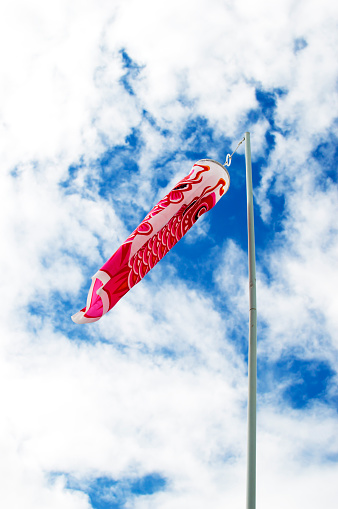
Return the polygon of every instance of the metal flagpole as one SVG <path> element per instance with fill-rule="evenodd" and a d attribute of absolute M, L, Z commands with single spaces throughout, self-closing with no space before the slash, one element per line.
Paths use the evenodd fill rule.
<path fill-rule="evenodd" d="M 248 433 L 247 456 L 247 509 L 255 509 L 256 505 L 256 398 L 257 376 L 257 320 L 256 297 L 256 281 L 255 248 L 254 225 L 253 202 L 252 171 L 251 161 L 250 133 L 246 131 L 245 136 L 246 183 L 247 193 L 248 245 L 249 286 L 249 341 L 248 364 Z"/>

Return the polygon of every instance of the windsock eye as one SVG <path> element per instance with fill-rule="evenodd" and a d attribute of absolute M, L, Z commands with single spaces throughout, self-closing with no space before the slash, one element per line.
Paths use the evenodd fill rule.
<path fill-rule="evenodd" d="M 185 184 L 181 184 L 175 187 L 174 186 L 174 190 L 180 190 L 184 189 L 188 187 L 188 185 L 186 182 Z"/>

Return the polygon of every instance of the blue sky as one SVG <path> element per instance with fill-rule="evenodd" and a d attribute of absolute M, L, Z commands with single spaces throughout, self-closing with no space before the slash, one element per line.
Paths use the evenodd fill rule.
<path fill-rule="evenodd" d="M 243 143 L 235 154 L 230 167 L 231 189 L 213 209 L 202 217 L 166 257 L 99 322 L 77 327 L 69 317 L 84 306 L 91 278 L 150 210 L 202 157 L 224 162 L 247 131 L 251 131 L 256 239 L 258 322 L 257 505 L 263 508 L 337 508 L 338 443 L 337 320 L 338 191 L 337 184 L 337 9 L 331 2 L 295 1 L 225 3 L 217 0 L 155 2 L 151 0 L 48 2 L 15 0 L 0 7 L 0 39 L 7 52 L 1 57 L 0 104 L 1 159 L 2 305 L 0 362 L 1 386 L 0 463 L 4 488 L 0 491 L 0 504 L 9 508 L 142 509 L 243 507 L 245 500 L 248 301 L 245 167 Z"/>

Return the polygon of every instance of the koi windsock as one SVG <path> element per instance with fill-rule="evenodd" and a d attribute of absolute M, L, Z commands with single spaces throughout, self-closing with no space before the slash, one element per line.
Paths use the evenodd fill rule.
<path fill-rule="evenodd" d="M 92 278 L 92 283 L 88 294 L 86 307 L 72 316 L 72 320 L 79 324 L 97 321 L 106 313 L 166 255 L 171 248 L 180 240 L 193 225 L 199 217 L 212 208 L 227 191 L 230 183 L 230 179 L 227 169 L 218 162 L 208 159 L 204 159 L 195 163 L 189 175 L 184 178 L 161 200 L 154 207 L 135 230 L 117 250 L 113 255 Z"/>

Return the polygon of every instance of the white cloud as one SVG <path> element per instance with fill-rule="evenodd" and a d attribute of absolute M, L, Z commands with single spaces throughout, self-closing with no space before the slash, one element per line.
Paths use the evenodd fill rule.
<path fill-rule="evenodd" d="M 218 464 L 224 454 L 234 454 L 234 461 L 242 461 L 243 425 L 243 390 L 238 390 L 241 379 L 229 384 L 218 365 L 208 369 L 203 358 L 196 357 L 193 364 L 189 353 L 179 362 L 160 356 L 151 357 L 128 345 L 126 349 L 119 351 L 109 344 L 80 344 L 53 333 L 52 328 L 46 327 L 27 340 L 23 350 L 18 351 L 14 341 L 8 351 L 9 357 L 3 372 L 9 392 L 2 383 L 2 405 L 5 425 L 15 447 L 6 453 L 10 463 L 35 466 L 35 472 L 71 472 L 78 476 L 87 476 L 102 472 L 117 479 L 126 476 L 142 475 L 154 471 L 160 471 L 175 485 L 181 483 L 186 491 L 196 475 L 207 473 L 207 464 Z M 237 425 L 230 425 L 229 413 L 237 420 Z M 16 472 L 7 471 L 6 477 L 17 476 Z M 40 490 L 42 479 L 34 481 Z M 25 493 L 29 501 L 31 494 Z"/>
<path fill-rule="evenodd" d="M 278 251 L 273 251 L 270 256 L 270 272 L 272 280 L 267 282 L 262 275 L 260 284 L 261 316 L 269 325 L 267 338 L 268 352 L 279 352 L 284 348 L 293 346 L 301 350 L 306 355 L 329 359 L 335 367 L 337 361 L 335 352 L 337 345 L 337 318 L 336 314 L 337 302 L 336 288 L 338 275 L 335 261 L 337 256 L 338 244 L 336 223 L 337 211 L 337 186 L 329 183 L 326 192 L 317 187 L 315 177 L 301 180 L 302 188 L 298 188 L 298 192 L 292 192 L 288 198 L 288 217 L 284 224 L 285 230 L 281 239 Z"/>

